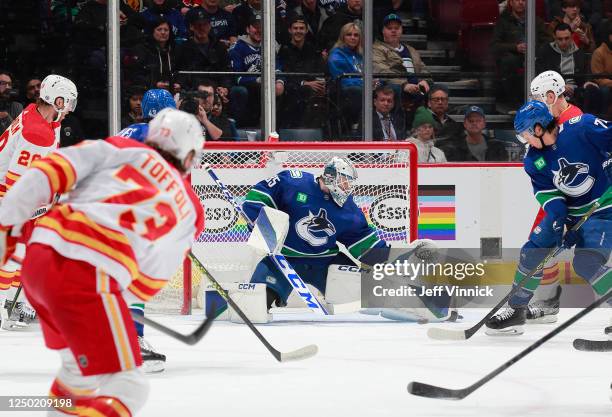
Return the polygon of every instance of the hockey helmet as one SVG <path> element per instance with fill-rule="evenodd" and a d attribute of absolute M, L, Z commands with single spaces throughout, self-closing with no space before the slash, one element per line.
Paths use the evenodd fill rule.
<path fill-rule="evenodd" d="M 518 110 L 514 120 L 514 128 L 516 133 L 516 137 L 523 143 L 528 143 L 527 139 L 522 135 L 526 132 L 534 136 L 535 136 L 535 132 L 534 127 L 538 124 L 545 128 L 552 122 L 554 118 L 545 104 L 540 101 L 532 100 L 526 103 Z"/>
<path fill-rule="evenodd" d="M 194 115 L 175 109 L 169 108 L 165 108 L 158 113 L 149 124 L 148 132 L 146 142 L 154 144 L 159 148 L 169 153 L 175 157 L 182 163 L 191 151 L 195 151 L 196 155 L 195 161 L 199 161 L 201 152 L 204 145 L 204 138 L 201 126 L 199 122 Z"/>
<path fill-rule="evenodd" d="M 54 110 L 60 114 L 66 112 L 71 112 L 76 109 L 78 93 L 76 85 L 69 79 L 59 75 L 51 74 L 44 78 L 41 84 L 40 98 L 47 103 L 53 106 Z M 58 108 L 56 105 L 57 98 L 62 98 L 64 102 L 63 108 Z"/>
<path fill-rule="evenodd" d="M 141 104 L 143 118 L 148 119 L 153 119 L 162 109 L 169 108 L 176 109 L 176 104 L 170 92 L 164 89 L 150 89 L 144 95 Z"/>
<path fill-rule="evenodd" d="M 354 190 L 356 181 L 358 176 L 356 170 L 352 164 L 347 158 L 333 157 L 325 166 L 322 177 L 324 185 L 330 190 L 330 193 L 335 203 L 342 207 Z"/>
<path fill-rule="evenodd" d="M 555 100 L 565 92 L 565 82 L 562 76 L 555 71 L 549 70 L 550 71 L 545 71 L 536 76 L 531 82 L 530 87 L 530 92 L 533 99 L 546 103 L 546 95 L 548 91 L 552 91 L 555 95 Z"/>

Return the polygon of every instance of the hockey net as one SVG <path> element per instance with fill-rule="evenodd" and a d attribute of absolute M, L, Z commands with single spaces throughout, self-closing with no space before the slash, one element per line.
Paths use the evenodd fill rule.
<path fill-rule="evenodd" d="M 351 160 L 358 173 L 353 199 L 363 212 L 367 220 L 377 231 L 380 237 L 395 247 L 405 246 L 417 238 L 417 155 L 415 145 L 405 142 L 207 142 L 202 162 L 209 165 L 241 205 L 249 190 L 257 183 L 287 169 L 295 169 L 320 175 L 326 163 L 334 156 L 346 157 Z M 250 233 L 246 223 L 203 169 L 192 170 L 192 186 L 205 209 L 205 229 L 195 242 L 192 251 L 219 282 L 247 282 L 255 266 L 246 243 Z M 169 283 L 147 306 L 147 310 L 174 313 L 190 314 L 192 306 L 201 303 L 201 284 L 207 280 L 189 260 L 185 260 L 182 266 L 172 278 Z"/>

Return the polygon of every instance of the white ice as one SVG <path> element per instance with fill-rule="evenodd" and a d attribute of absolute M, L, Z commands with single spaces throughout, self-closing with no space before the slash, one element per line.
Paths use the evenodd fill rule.
<path fill-rule="evenodd" d="M 609 398 L 612 378 L 612 353 L 589 353 L 575 351 L 571 345 L 573 339 L 579 337 L 603 339 L 602 329 L 609 323 L 610 309 L 602 309 L 594 312 L 547 343 L 462 401 L 448 401 L 420 398 L 408 394 L 406 388 L 409 381 L 419 381 L 451 388 L 461 388 L 471 384 L 552 329 L 554 325 L 528 325 L 524 336 L 517 337 L 493 338 L 480 333 L 469 340 L 460 342 L 442 342 L 429 340 L 426 335 L 427 325 L 391 322 L 381 318 L 352 314 L 317 321 L 312 314 L 301 312 L 276 314 L 274 323 L 258 327 L 279 350 L 291 350 L 313 343 L 319 346 L 318 356 L 301 362 L 277 363 L 246 326 L 218 321 L 198 345 L 189 347 L 149 329 L 146 338 L 168 358 L 166 372 L 148 377 L 152 388 L 149 400 L 139 415 L 150 417 L 209 416 L 276 416 L 280 417 L 343 416 L 477 417 L 482 416 L 535 417 L 591 417 L 612 415 L 612 403 Z M 45 395 L 59 363 L 57 355 L 44 347 L 40 331 L 32 330 L 17 332 L 0 331 L 0 395 Z M 150 316 L 188 333 L 201 320 L 201 316 Z M 470 310 L 462 323 L 442 325 L 466 329 L 484 314 L 485 310 Z M 45 413 L 0 412 L 0 416 L 41 416 Z M 578 310 L 564 309 L 560 315 L 563 320 Z"/>

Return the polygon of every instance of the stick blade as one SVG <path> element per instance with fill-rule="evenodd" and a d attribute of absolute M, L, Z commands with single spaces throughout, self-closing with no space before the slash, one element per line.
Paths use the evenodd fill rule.
<path fill-rule="evenodd" d="M 315 356 L 318 352 L 318 345 L 309 345 L 302 348 L 289 352 L 280 352 L 280 362 L 284 362 L 293 361 L 303 360 Z"/>
<path fill-rule="evenodd" d="M 577 350 L 581 351 L 598 352 L 608 352 L 612 351 L 612 340 L 596 340 L 578 339 L 573 340 L 573 347 Z"/>
<path fill-rule="evenodd" d="M 409 383 L 407 389 L 410 394 L 417 396 L 436 399 L 459 400 L 465 397 L 468 393 L 464 393 L 464 390 L 456 390 L 439 387 L 414 381 Z"/>
<path fill-rule="evenodd" d="M 432 339 L 437 340 L 465 340 L 469 338 L 465 330 L 458 330 L 438 328 L 429 328 L 427 332 L 427 336 Z"/>

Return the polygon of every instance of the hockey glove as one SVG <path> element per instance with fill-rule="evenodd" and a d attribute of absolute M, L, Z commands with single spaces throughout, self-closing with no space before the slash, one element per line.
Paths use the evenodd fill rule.
<path fill-rule="evenodd" d="M 0 267 L 6 264 L 15 251 L 17 242 L 17 238 L 12 236 L 11 237 L 11 233 L 12 227 L 0 225 Z"/>
<path fill-rule="evenodd" d="M 570 249 L 578 243 L 580 237 L 579 235 L 579 231 L 570 229 L 564 234 L 562 245 L 565 249 Z"/>

